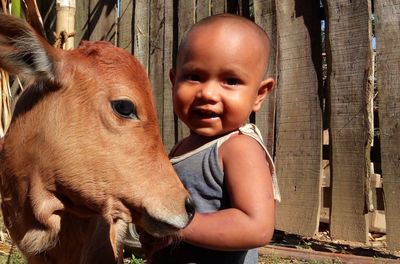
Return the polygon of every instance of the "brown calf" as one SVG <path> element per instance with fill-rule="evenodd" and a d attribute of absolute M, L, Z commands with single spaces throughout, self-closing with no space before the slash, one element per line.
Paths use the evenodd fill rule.
<path fill-rule="evenodd" d="M 149 80 L 139 63 L 128 52 L 104 42 L 84 43 L 76 50 L 68 51 L 57 50 L 44 41 L 23 21 L 0 14 L 0 67 L 31 81 L 17 103 L 10 127 L 4 139 L 0 156 L 0 165 L 2 208 L 5 223 L 13 239 L 30 263 L 114 263 L 122 260 L 120 250 L 128 222 L 133 222 L 155 236 L 169 235 L 186 226 L 193 215 L 193 208 L 187 192 L 176 175 L 164 151 L 158 129 Z"/>

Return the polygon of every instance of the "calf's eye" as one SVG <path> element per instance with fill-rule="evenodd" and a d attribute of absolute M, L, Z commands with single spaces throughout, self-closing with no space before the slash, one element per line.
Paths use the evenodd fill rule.
<path fill-rule="evenodd" d="M 111 101 L 111 105 L 114 112 L 119 116 L 123 118 L 130 119 L 138 119 L 136 108 L 133 102 L 129 100 L 125 99 L 121 100 L 117 100 Z"/>

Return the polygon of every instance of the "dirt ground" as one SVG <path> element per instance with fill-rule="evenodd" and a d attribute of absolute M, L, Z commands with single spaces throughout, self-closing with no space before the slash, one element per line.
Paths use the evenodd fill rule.
<path fill-rule="evenodd" d="M 400 251 L 389 251 L 386 246 L 385 235 L 381 234 L 370 234 L 370 240 L 367 244 L 336 240 L 330 239 L 328 231 L 321 231 L 313 238 L 307 238 L 295 235 L 285 234 L 284 232 L 276 231 L 272 240 L 269 246 L 260 249 L 260 253 L 259 264 L 281 264 L 294 263 L 301 264 L 305 263 L 312 264 L 322 264 L 359 263 L 356 258 L 351 262 L 340 260 L 340 258 L 322 258 L 317 254 L 321 253 L 343 254 L 352 257 L 369 257 L 372 261 L 363 263 L 400 263 Z M 11 245 L 6 233 L 0 232 L 0 263 L 21 264 L 25 262 L 15 247 L 11 250 Z M 135 264 L 140 264 L 145 262 L 140 259 L 133 259 L 127 255 L 124 263 Z M 274 247 L 288 251 L 282 255 L 271 253 Z M 294 252 L 307 252 L 307 258 L 304 259 L 297 254 L 291 254 Z M 12 255 L 8 256 L 11 251 Z"/>
<path fill-rule="evenodd" d="M 340 240 L 332 240 L 329 236 L 329 231 L 320 231 L 314 238 L 307 238 L 295 235 L 286 234 L 279 231 L 275 232 L 274 237 L 270 244 L 270 245 L 295 249 L 307 249 L 314 252 L 318 252 L 337 253 L 356 256 L 370 257 L 376 259 L 382 259 L 393 260 L 400 263 L 400 251 L 391 251 L 387 249 L 386 242 L 386 236 L 383 234 L 369 234 L 369 242 L 365 244 L 365 243 L 352 242 Z"/>
<path fill-rule="evenodd" d="M 371 234 L 368 244 L 336 240 L 332 240 L 329 236 L 329 231 L 321 231 L 313 238 L 307 238 L 295 235 L 286 234 L 277 230 L 274 235 L 273 239 L 269 245 L 259 249 L 260 256 L 259 259 L 259 264 L 286 264 L 290 263 L 301 264 L 331 264 L 354 263 L 358 264 L 363 263 L 383 264 L 400 263 L 400 251 L 397 252 L 389 251 L 386 246 L 385 236 L 382 234 Z M 131 262 L 127 259 L 126 263 L 133 264 L 144 262 Z"/>

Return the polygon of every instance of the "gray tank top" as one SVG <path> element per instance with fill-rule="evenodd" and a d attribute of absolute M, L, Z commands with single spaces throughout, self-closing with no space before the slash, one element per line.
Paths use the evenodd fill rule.
<path fill-rule="evenodd" d="M 276 200 L 280 201 L 280 196 L 275 173 L 275 168 L 271 158 L 263 143 L 261 135 L 256 126 L 252 124 L 248 124 L 231 133 L 206 144 L 201 147 L 183 155 L 172 158 L 171 161 L 178 175 L 185 186 L 188 190 L 196 206 L 196 211 L 203 213 L 218 211 L 230 207 L 230 200 L 224 184 L 224 175 L 219 163 L 218 156 L 218 149 L 221 144 L 234 134 L 240 133 L 250 136 L 259 142 L 263 147 L 266 152 L 266 156 L 271 168 L 271 173 L 273 178 L 274 196 Z M 183 263 L 205 263 L 209 264 L 214 263 L 232 263 L 258 264 L 258 256 L 257 249 L 253 249 L 245 251 L 219 251 L 198 247 L 182 242 L 177 245 L 165 249 L 157 254 L 155 263 L 172 263 L 176 264 Z"/>

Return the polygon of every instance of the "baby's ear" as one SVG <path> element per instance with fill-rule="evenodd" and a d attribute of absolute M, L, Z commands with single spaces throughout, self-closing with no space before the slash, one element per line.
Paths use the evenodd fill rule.
<path fill-rule="evenodd" d="M 274 79 L 270 78 L 267 78 L 260 83 L 256 100 L 255 101 L 253 108 L 254 113 L 255 112 L 259 111 L 263 102 L 267 96 L 272 90 L 274 87 L 275 82 Z"/>

